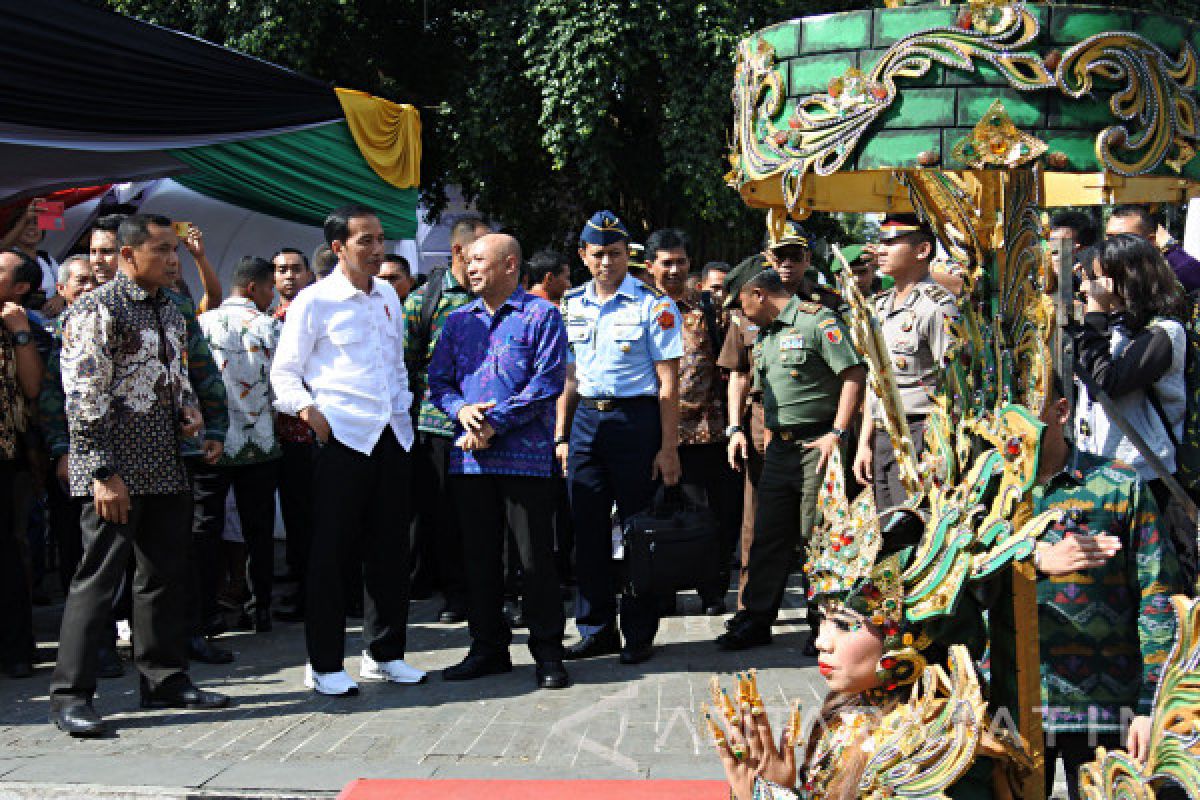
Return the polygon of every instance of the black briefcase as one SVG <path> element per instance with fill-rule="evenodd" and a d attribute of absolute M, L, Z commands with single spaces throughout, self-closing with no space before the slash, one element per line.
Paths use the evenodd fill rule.
<path fill-rule="evenodd" d="M 633 596 L 654 596 L 700 586 L 706 583 L 716 571 L 719 555 L 717 518 L 709 508 L 687 502 L 678 486 L 659 490 L 651 507 L 629 518 L 623 530 L 624 557 L 629 587 Z"/>

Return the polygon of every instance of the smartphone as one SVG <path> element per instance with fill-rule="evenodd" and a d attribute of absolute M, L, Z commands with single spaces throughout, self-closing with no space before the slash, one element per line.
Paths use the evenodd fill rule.
<path fill-rule="evenodd" d="M 60 231 L 65 229 L 64 215 L 65 211 L 64 203 L 43 201 L 37 208 L 36 217 L 39 230 L 48 231 Z"/>
<path fill-rule="evenodd" d="M 179 238 L 185 238 L 189 235 L 192 223 L 184 221 L 177 221 L 173 223 L 174 231 Z"/>

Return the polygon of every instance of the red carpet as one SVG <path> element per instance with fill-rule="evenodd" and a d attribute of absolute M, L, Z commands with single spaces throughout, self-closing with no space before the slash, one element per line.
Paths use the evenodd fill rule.
<path fill-rule="evenodd" d="M 729 800 L 728 785 L 718 781 L 584 780 L 545 781 L 499 780 L 377 780 L 359 779 L 348 784 L 338 795 L 338 800 L 427 800 L 432 797 L 442 800 L 616 800 Z"/>

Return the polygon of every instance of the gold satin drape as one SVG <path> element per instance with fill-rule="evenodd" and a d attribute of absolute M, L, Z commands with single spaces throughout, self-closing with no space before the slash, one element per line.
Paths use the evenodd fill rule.
<path fill-rule="evenodd" d="M 413 105 L 395 103 L 359 91 L 337 88 L 336 92 L 355 142 L 365 161 L 383 180 L 400 189 L 407 189 L 420 186 L 421 124 L 419 112 Z"/>

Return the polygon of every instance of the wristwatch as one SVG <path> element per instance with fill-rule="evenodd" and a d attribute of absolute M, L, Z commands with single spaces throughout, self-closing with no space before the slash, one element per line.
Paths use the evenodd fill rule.
<path fill-rule="evenodd" d="M 24 330 L 12 334 L 13 342 L 15 346 L 22 346 L 27 345 L 33 342 L 33 334 L 28 330 Z"/>
<path fill-rule="evenodd" d="M 569 444 L 570 440 L 569 437 L 556 437 L 554 441 L 555 446 L 563 444 Z"/>
<path fill-rule="evenodd" d="M 844 440 L 847 435 L 847 431 L 843 429 L 836 427 L 832 427 L 830 432 L 834 433 L 838 438 L 840 440 Z"/>
<path fill-rule="evenodd" d="M 92 473 L 93 479 L 102 482 L 107 481 L 115 475 L 115 471 L 110 467 L 106 465 L 102 465 L 95 468 Z"/>
<path fill-rule="evenodd" d="M 743 426 L 735 424 L 729 426 L 725 429 L 724 433 L 727 438 L 735 434 L 744 432 Z"/>

